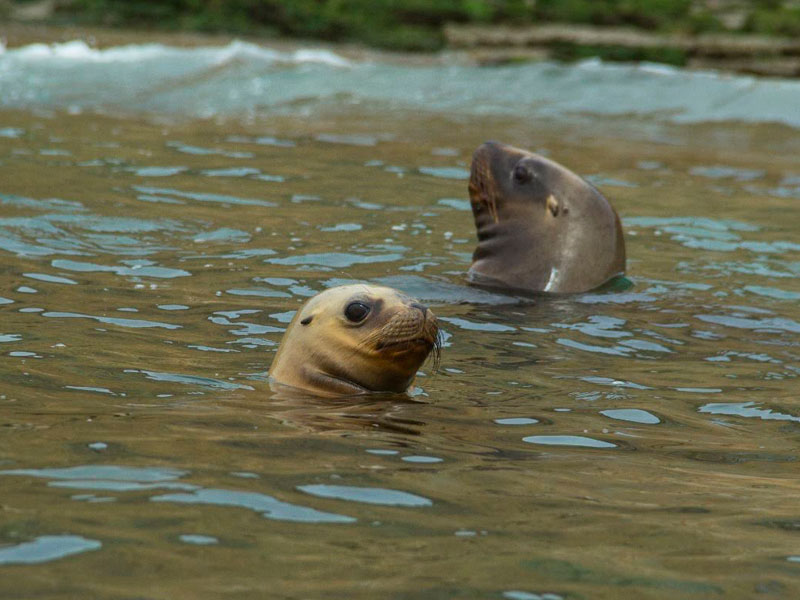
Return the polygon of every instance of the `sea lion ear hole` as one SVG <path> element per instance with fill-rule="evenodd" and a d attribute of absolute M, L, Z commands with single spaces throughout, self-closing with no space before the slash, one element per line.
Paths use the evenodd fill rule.
<path fill-rule="evenodd" d="M 530 169 L 526 166 L 520 163 L 518 163 L 514 168 L 512 175 L 514 181 L 520 184 L 523 184 L 528 182 L 532 179 L 533 175 Z"/>
<path fill-rule="evenodd" d="M 370 307 L 362 302 L 352 302 L 345 307 L 344 314 L 347 319 L 352 322 L 357 323 L 362 321 L 366 318 L 370 311 Z"/>
<path fill-rule="evenodd" d="M 312 315 L 305 318 L 300 321 L 300 324 L 305 326 L 306 325 L 310 324 L 313 318 L 313 315 Z"/>
<path fill-rule="evenodd" d="M 546 202 L 547 203 L 547 207 L 550 211 L 553 217 L 556 217 L 559 213 L 559 203 L 557 199 L 553 195 L 549 195 Z"/>

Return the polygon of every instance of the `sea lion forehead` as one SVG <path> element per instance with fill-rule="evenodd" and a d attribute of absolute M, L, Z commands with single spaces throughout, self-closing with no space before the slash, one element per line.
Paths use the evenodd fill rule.
<path fill-rule="evenodd" d="M 400 294 L 394 289 L 381 286 L 372 286 L 364 284 L 350 284 L 327 289 L 310 299 L 301 310 L 301 317 L 305 318 L 319 312 L 326 310 L 338 312 L 344 309 L 345 305 L 351 301 L 360 301 L 372 302 L 381 299 L 387 302 L 402 301 Z"/>
<path fill-rule="evenodd" d="M 552 175 L 557 174 L 568 179 L 572 182 L 585 184 L 584 180 L 568 169 L 543 155 L 514 146 L 494 141 L 489 141 L 484 143 L 474 152 L 474 159 L 478 161 L 487 160 L 492 165 L 495 177 L 512 175 L 515 166 L 519 164 L 530 166 L 539 175 L 546 173 Z"/>

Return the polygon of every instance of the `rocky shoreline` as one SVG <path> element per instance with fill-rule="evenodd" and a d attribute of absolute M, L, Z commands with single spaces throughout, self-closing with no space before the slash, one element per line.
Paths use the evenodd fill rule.
<path fill-rule="evenodd" d="M 606 28 L 569 25 L 547 25 L 516 28 L 500 26 L 453 25 L 446 26 L 445 33 L 448 47 L 472 51 L 480 61 L 486 63 L 511 62 L 526 60 L 559 59 L 572 50 L 577 55 L 582 49 L 584 56 L 595 51 L 600 57 L 613 60 L 613 53 L 629 55 L 631 60 L 649 60 L 693 68 L 712 69 L 765 76 L 800 77 L 800 39 L 783 38 L 741 34 L 662 34 L 622 28 Z M 658 60 L 661 55 L 669 60 Z"/>

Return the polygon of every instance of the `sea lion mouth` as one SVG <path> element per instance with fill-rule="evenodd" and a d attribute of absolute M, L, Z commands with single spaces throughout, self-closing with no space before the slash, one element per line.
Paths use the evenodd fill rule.
<path fill-rule="evenodd" d="M 497 195 L 494 178 L 491 171 L 490 156 L 489 149 L 484 144 L 475 151 L 471 165 L 471 171 L 468 189 L 473 212 L 477 218 L 479 212 L 486 209 L 494 223 L 499 223 L 497 208 Z"/>
<path fill-rule="evenodd" d="M 366 341 L 373 350 L 385 354 L 399 355 L 424 353 L 432 358 L 434 371 L 438 369 L 443 339 L 439 328 L 437 319 L 428 311 L 424 313 L 412 308 L 413 311 L 396 316 L 373 334 Z"/>

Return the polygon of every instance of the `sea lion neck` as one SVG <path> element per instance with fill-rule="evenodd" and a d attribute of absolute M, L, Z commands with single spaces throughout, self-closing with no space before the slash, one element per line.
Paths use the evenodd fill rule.
<path fill-rule="evenodd" d="M 551 271 L 558 266 L 547 248 L 553 234 L 531 223 L 508 221 L 502 221 L 498 223 L 487 223 L 478 230 L 478 243 L 473 254 L 473 262 L 469 271 L 469 278 L 472 283 L 489 287 L 499 287 L 518 290 L 545 290 Z"/>

